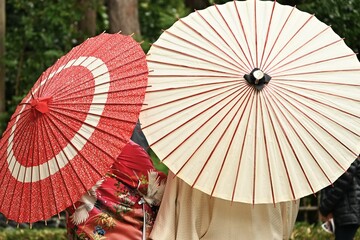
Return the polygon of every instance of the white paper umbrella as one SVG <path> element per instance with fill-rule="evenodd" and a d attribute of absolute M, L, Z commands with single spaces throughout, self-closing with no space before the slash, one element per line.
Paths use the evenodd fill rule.
<path fill-rule="evenodd" d="M 144 106 L 140 115 L 143 130 L 152 148 L 168 168 L 193 187 L 218 198 L 248 203 L 270 203 L 297 199 L 317 191 L 335 181 L 348 167 L 360 151 L 360 65 L 354 53 L 334 31 L 314 16 L 289 6 L 284 6 L 275 2 L 250 0 L 229 2 L 223 5 L 216 5 L 194 13 L 178 21 L 161 35 L 151 48 L 147 57 L 149 69 L 154 70 L 150 75 Z"/>

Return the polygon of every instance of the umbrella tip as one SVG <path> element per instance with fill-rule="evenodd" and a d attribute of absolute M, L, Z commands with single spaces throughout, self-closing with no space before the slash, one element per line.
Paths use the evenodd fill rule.
<path fill-rule="evenodd" d="M 135 34 L 136 33 L 131 33 L 129 36 L 133 37 Z"/>

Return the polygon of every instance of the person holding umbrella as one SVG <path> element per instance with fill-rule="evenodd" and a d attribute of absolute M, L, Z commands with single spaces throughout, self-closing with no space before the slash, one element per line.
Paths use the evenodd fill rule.
<path fill-rule="evenodd" d="M 98 182 L 89 192 L 89 194 L 84 194 L 80 201 L 75 204 L 76 208 L 69 208 L 67 211 L 68 219 L 67 223 L 68 239 L 82 239 L 85 237 L 92 239 L 100 239 L 105 236 L 107 240 L 115 239 L 132 239 L 136 240 L 145 239 L 149 235 L 159 207 L 165 185 L 165 175 L 156 171 L 149 156 L 141 146 L 130 140 L 130 142 L 126 145 L 106 176 Z"/>
<path fill-rule="evenodd" d="M 333 185 L 326 188 L 321 191 L 321 197 L 319 210 L 322 216 L 323 220 L 328 221 L 333 217 L 335 240 L 349 240 L 353 239 L 360 225 L 360 154 L 344 174 L 337 179 L 333 184 Z"/>

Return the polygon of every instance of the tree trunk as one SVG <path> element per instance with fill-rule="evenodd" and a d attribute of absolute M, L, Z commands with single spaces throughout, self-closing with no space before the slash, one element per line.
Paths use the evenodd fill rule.
<path fill-rule="evenodd" d="M 84 14 L 82 19 L 79 23 L 79 31 L 83 33 L 85 38 L 87 37 L 94 36 L 96 33 L 96 19 L 97 21 L 96 14 L 96 9 L 97 3 L 94 3 L 94 1 L 80 0 L 79 1 L 80 6 L 83 6 L 83 12 Z"/>
<path fill-rule="evenodd" d="M 5 111 L 5 62 L 4 64 L 5 56 L 5 40 L 6 20 L 5 16 L 6 12 L 5 7 L 5 0 L 0 0 L 0 113 L 4 113 Z"/>
<path fill-rule="evenodd" d="M 135 34 L 136 37 L 140 37 L 140 29 L 138 9 L 138 0 L 108 0 L 108 10 L 110 25 L 110 32 L 113 33 L 120 32 L 125 35 Z"/>

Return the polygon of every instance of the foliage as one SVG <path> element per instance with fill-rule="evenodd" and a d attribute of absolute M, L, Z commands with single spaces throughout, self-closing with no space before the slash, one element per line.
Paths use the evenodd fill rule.
<path fill-rule="evenodd" d="M 314 13 L 317 18 L 327 24 L 331 26 L 334 31 L 341 36 L 345 38 L 345 43 L 355 52 L 359 52 L 360 48 L 359 36 L 360 36 L 360 0 L 346 0 L 348 1 L 330 0 L 325 1 L 321 0 L 308 0 L 298 6 L 299 9 L 310 13 Z"/>
<path fill-rule="evenodd" d="M 305 222 L 296 222 L 295 226 L 291 235 L 291 240 L 335 240 L 334 235 L 328 233 L 323 230 L 320 224 L 309 224 Z M 358 230 L 355 236 L 354 240 L 360 240 L 360 230 Z"/>
<path fill-rule="evenodd" d="M 0 230 L 0 240 L 17 240 L 21 239 L 26 240 L 46 240 L 50 239 L 57 240 L 66 240 L 66 230 L 64 229 L 47 228 L 45 229 L 14 229 L 8 228 L 6 229 Z"/>
<path fill-rule="evenodd" d="M 150 48 L 149 43 L 155 42 L 157 38 L 162 34 L 162 30 L 169 28 L 177 19 L 186 16 L 190 11 L 185 6 L 184 1 L 174 0 L 139 0 L 139 9 L 141 32 L 145 43 L 143 46 L 145 53 Z"/>

